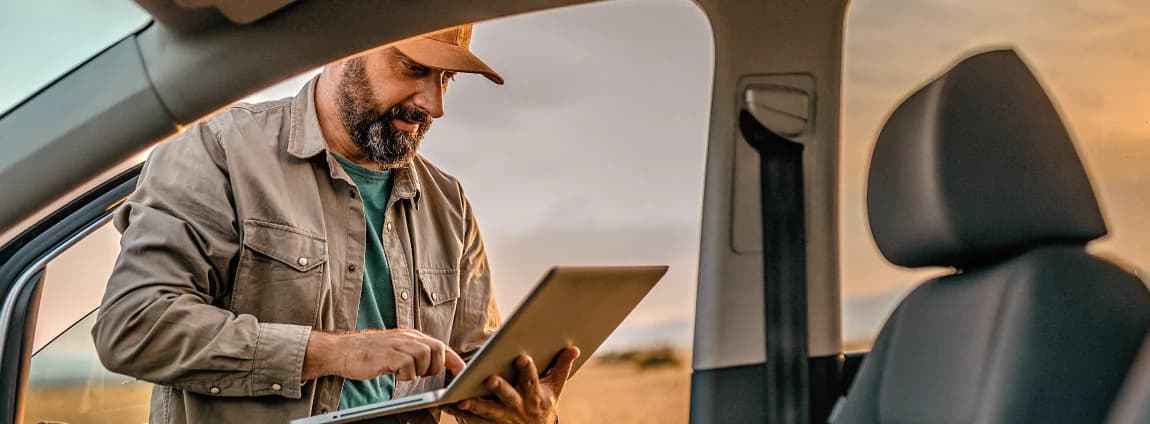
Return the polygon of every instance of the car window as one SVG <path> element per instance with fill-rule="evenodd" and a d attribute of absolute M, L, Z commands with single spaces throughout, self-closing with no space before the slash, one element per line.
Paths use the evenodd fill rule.
<path fill-rule="evenodd" d="M 940 270 L 908 270 L 888 264 L 875 247 L 865 217 L 865 182 L 870 153 L 884 120 L 901 99 L 944 68 L 968 54 L 993 47 L 1012 46 L 1026 59 L 1058 106 L 1094 186 L 1111 234 L 1089 245 L 1091 251 L 1141 274 L 1145 281 L 1150 262 L 1150 173 L 1144 164 L 1150 163 L 1150 121 L 1145 111 L 1150 110 L 1150 79 L 1144 75 L 1150 67 L 1150 45 L 1140 41 L 1150 38 L 1150 27 L 1144 22 L 1150 11 L 1150 3 L 1138 0 L 1084 2 L 1069 0 L 1026 0 L 1006 2 L 987 0 L 852 0 L 846 23 L 842 176 L 842 275 L 844 343 L 848 350 L 868 349 L 893 307 L 912 287 Z"/>
<path fill-rule="evenodd" d="M 66 0 L 12 0 L 0 2 L 0 65 L 4 70 L 4 78 L 0 82 L 0 116 L 33 93 L 101 51 L 148 23 L 151 17 L 130 0 L 93 1 L 89 0 L 72 1 Z"/>
<path fill-rule="evenodd" d="M 107 372 L 99 362 L 91 336 L 95 314 L 118 251 L 118 233 L 110 223 L 106 222 L 47 263 L 41 291 L 28 384 L 24 396 L 24 423 L 54 422 L 75 423 L 145 423 L 148 417 L 148 402 L 151 385 L 128 377 Z"/>
<path fill-rule="evenodd" d="M 705 16 L 693 2 L 652 0 L 593 4 L 498 20 L 477 26 L 473 45 L 509 82 L 498 88 L 478 78 L 458 78 L 446 96 L 447 118 L 427 135 L 425 154 L 460 179 L 474 207 L 486 239 L 501 308 L 510 312 L 547 268 L 553 265 L 670 264 L 669 273 L 607 341 L 588 368 L 582 369 L 566 388 L 560 407 L 562 422 L 687 423 L 690 395 L 690 360 L 700 238 L 705 149 L 708 132 L 713 60 L 712 36 Z"/>
<path fill-rule="evenodd" d="M 703 176 L 713 65 L 712 37 L 705 16 L 692 2 L 647 0 L 592 4 L 477 23 L 472 48 L 508 80 L 505 86 L 495 86 L 478 76 L 458 75 L 446 95 L 447 116 L 437 121 L 420 148 L 426 157 L 461 180 L 480 222 L 494 272 L 497 301 L 505 315 L 511 312 L 548 267 L 555 265 L 669 264 L 672 270 L 571 383 L 563 397 L 561 412 L 565 422 L 688 422 L 691 341 L 701 213 Z M 146 422 L 150 384 L 104 371 L 95 355 L 90 334 L 94 314 L 117 255 L 119 234 L 107 223 L 47 264 L 25 406 L 27 422 L 56 421 L 75 423 Z M 319 71 L 314 69 L 243 100 L 251 103 L 290 96 Z"/>
<path fill-rule="evenodd" d="M 111 223 L 105 223 L 63 252 L 48 263 L 42 287 L 39 309 L 36 319 L 36 331 L 33 343 L 33 351 L 38 351 L 49 342 L 93 311 L 98 307 L 119 250 L 119 234 Z"/>
<path fill-rule="evenodd" d="M 97 314 L 93 311 L 34 355 L 30 362 L 29 377 L 24 399 L 24 422 L 29 424 L 50 422 L 103 424 L 120 423 L 147 423 L 149 402 L 152 385 L 134 378 L 109 372 L 99 363 L 90 333 Z"/>
<path fill-rule="evenodd" d="M 691 349 L 702 204 L 704 164 L 714 60 L 711 31 L 703 13 L 691 1 L 631 0 L 570 7 L 477 23 L 471 48 L 507 80 L 499 87 L 476 75 L 458 75 L 445 93 L 445 116 L 435 122 L 419 149 L 435 164 L 459 179 L 475 210 L 490 259 L 497 301 L 506 317 L 551 265 L 603 265 L 670 264 L 670 272 L 566 388 L 560 410 L 563 422 L 639 422 L 684 423 L 688 421 Z M 292 96 L 318 69 L 245 100 L 256 101 Z"/>

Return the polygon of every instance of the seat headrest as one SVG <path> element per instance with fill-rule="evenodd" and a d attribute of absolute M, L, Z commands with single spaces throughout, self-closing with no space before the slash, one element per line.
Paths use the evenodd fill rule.
<path fill-rule="evenodd" d="M 1050 243 L 1083 243 L 1105 235 L 1106 229 L 1095 195 L 1068 133 L 1049 97 L 1018 55 L 1012 50 L 996 50 L 969 57 L 906 99 L 887 120 L 876 143 L 869 170 L 867 204 L 870 225 L 878 247 L 889 261 L 900 266 L 963 266 L 996 261 L 1032 247 Z"/>

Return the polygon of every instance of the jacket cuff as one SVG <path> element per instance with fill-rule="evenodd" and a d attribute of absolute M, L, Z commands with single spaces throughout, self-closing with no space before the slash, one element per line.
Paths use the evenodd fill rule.
<path fill-rule="evenodd" d="M 301 396 L 303 362 L 311 328 L 306 326 L 275 323 L 259 323 L 259 334 L 255 349 L 253 368 L 251 374 L 250 388 L 251 396 L 276 395 L 298 400 Z"/>

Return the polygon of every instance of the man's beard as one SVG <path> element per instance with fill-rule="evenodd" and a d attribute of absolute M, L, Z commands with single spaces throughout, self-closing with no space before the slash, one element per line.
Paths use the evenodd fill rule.
<path fill-rule="evenodd" d="M 405 165 L 414 158 L 420 143 L 431 124 L 432 118 L 423 111 L 401 105 L 397 105 L 383 112 L 373 96 L 373 92 L 367 78 L 363 58 L 354 58 L 345 63 L 343 75 L 338 88 L 339 104 L 342 120 L 353 141 L 361 150 L 365 158 L 385 167 L 395 167 Z M 418 124 L 418 128 L 410 133 L 399 129 L 391 123 L 395 118 Z"/>

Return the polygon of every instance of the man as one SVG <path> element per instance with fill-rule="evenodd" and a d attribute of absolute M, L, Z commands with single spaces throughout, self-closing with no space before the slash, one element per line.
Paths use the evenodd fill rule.
<path fill-rule="evenodd" d="M 464 361 L 500 326 L 484 246 L 470 206 L 458 182 L 417 154 L 418 145 L 434 119 L 443 116 L 443 94 L 456 72 L 481 74 L 499 85 L 503 79 L 469 51 L 470 24 L 403 41 L 330 64 L 294 98 L 229 108 L 155 149 L 141 174 L 138 188 L 116 214 L 115 224 L 122 233 L 121 249 L 93 333 L 100 359 L 109 370 L 156 383 L 151 402 L 151 423 L 277 423 L 443 387 L 446 368 L 459 373 Z M 530 357 L 517 358 L 519 377 L 514 384 L 495 376 L 486 381 L 495 398 L 469 400 L 445 409 L 466 421 L 484 419 L 499 422 L 554 423 L 556 402 L 579 350 L 571 346 L 562 352 L 548 375 L 542 378 Z M 439 413 L 424 411 L 383 421 L 434 422 Z"/>

